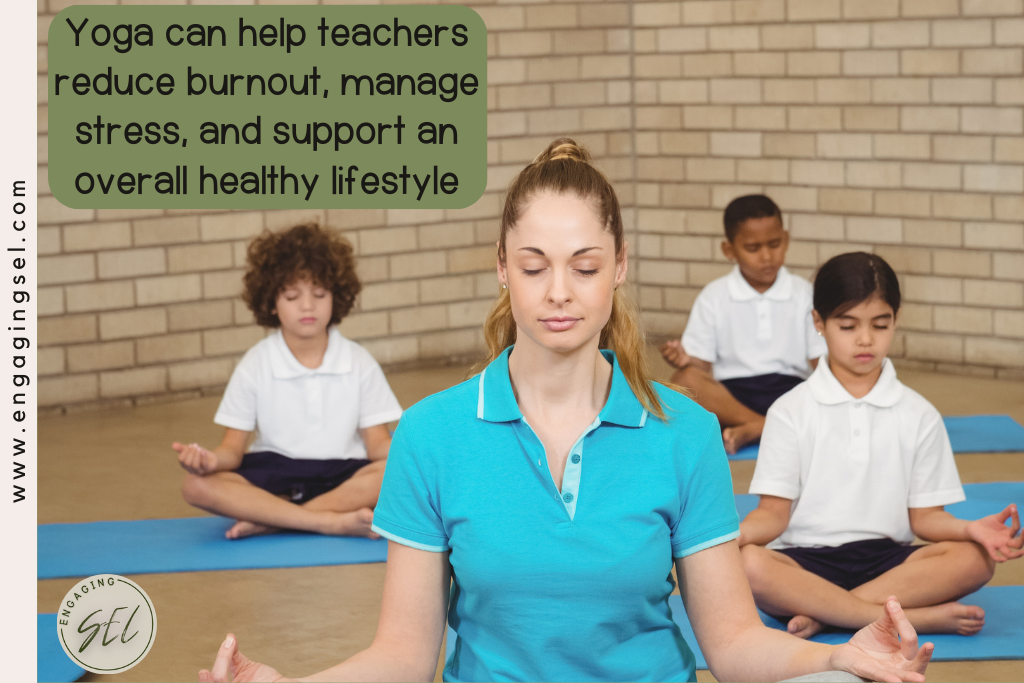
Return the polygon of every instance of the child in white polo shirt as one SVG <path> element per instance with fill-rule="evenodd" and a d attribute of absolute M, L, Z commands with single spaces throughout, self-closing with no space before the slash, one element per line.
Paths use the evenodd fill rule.
<path fill-rule="evenodd" d="M 187 474 L 182 489 L 186 501 L 209 512 L 238 519 L 225 535 L 232 539 L 287 528 L 327 534 L 376 537 L 370 529 L 390 444 L 388 425 L 403 413 L 378 364 L 363 347 L 343 337 L 334 326 L 348 314 L 361 287 L 356 274 L 352 246 L 341 237 L 310 223 L 279 233 L 265 233 L 250 245 L 243 298 L 260 325 L 277 329 L 247 352 L 233 373 L 214 420 L 227 428 L 221 445 L 212 451 L 195 444 L 172 444 Z M 257 437 L 246 453 L 246 445 L 254 429 Z"/>
<path fill-rule="evenodd" d="M 721 246 L 724 256 L 737 264 L 730 273 L 709 283 L 694 301 L 682 340 L 669 341 L 661 349 L 666 360 L 677 369 L 671 381 L 691 390 L 702 407 L 716 414 L 723 428 L 724 447 L 730 454 L 761 437 L 766 412 L 774 401 L 808 377 L 817 359 L 824 351 L 824 344 L 815 333 L 811 317 L 811 283 L 789 272 L 783 265 L 788 245 L 788 233 L 783 227 L 781 209 L 765 195 L 748 195 L 733 200 L 724 211 L 725 239 Z"/>
<path fill-rule="evenodd" d="M 1001 513 L 970 522 L 954 518 L 942 507 L 965 499 L 941 415 L 926 399 L 899 382 L 888 355 L 900 304 L 899 284 L 894 272 L 880 256 L 859 252 L 835 256 L 821 267 L 814 284 L 814 320 L 829 349 L 809 380 L 782 397 L 769 410 L 750 492 L 761 495 L 759 505 L 742 523 L 739 541 L 746 571 L 758 606 L 769 614 L 789 618 L 788 631 L 807 638 L 826 625 L 857 629 L 877 619 L 888 596 L 898 594 L 910 621 L 919 633 L 949 632 L 971 635 L 984 625 L 984 610 L 955 601 L 983 586 L 992 577 L 994 564 L 1023 555 L 1017 506 L 1010 504 Z M 932 543 L 912 546 L 915 535 Z"/>

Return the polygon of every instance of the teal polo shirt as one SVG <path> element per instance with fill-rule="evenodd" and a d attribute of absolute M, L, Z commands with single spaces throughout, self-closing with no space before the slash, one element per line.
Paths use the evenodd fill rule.
<path fill-rule="evenodd" d="M 519 411 L 508 374 L 509 347 L 478 376 L 420 402 L 404 413 L 393 439 L 372 528 L 395 542 L 426 551 L 448 553 L 454 577 L 447 620 L 458 636 L 443 673 L 446 681 L 679 681 L 694 680 L 695 660 L 673 620 L 667 601 L 675 586 L 671 576 L 673 560 L 738 537 L 739 529 L 729 469 L 716 418 L 682 394 L 655 384 L 669 418 L 666 422 L 648 414 L 629 387 L 612 351 L 602 351 L 613 366 L 610 394 L 602 411 L 570 450 L 561 492 L 553 484 L 542 444 Z"/>

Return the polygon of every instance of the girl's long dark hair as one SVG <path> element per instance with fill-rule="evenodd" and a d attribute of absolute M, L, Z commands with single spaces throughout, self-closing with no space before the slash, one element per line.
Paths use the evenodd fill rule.
<path fill-rule="evenodd" d="M 898 312 L 901 300 L 899 284 L 896 274 L 886 261 L 879 256 L 863 252 L 852 252 L 838 255 L 828 260 L 819 270 L 814 282 L 813 306 L 823 321 L 840 315 L 875 295 L 891 306 L 894 314 Z"/>

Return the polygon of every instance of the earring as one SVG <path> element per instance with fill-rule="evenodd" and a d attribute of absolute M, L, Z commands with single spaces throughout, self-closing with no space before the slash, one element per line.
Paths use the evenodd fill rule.
<path fill-rule="evenodd" d="M 506 283 L 502 283 L 502 289 L 507 289 L 507 285 Z"/>

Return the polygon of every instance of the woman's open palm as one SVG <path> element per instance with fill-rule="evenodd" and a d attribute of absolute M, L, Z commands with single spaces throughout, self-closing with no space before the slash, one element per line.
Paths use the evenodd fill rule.
<path fill-rule="evenodd" d="M 930 642 L 919 648 L 917 634 L 894 596 L 889 596 L 883 608 L 883 614 L 876 621 L 857 632 L 848 643 L 837 647 L 829 660 L 833 668 L 846 671 L 870 680 L 897 683 L 904 681 L 925 681 L 924 672 L 933 653 L 934 645 Z"/>
<path fill-rule="evenodd" d="M 287 680 L 271 667 L 251 660 L 246 657 L 238 650 L 237 641 L 232 633 L 228 635 L 217 654 L 212 670 L 200 670 L 198 680 L 202 683 L 224 683 L 232 681 L 256 681 L 268 683 L 274 683 Z"/>

